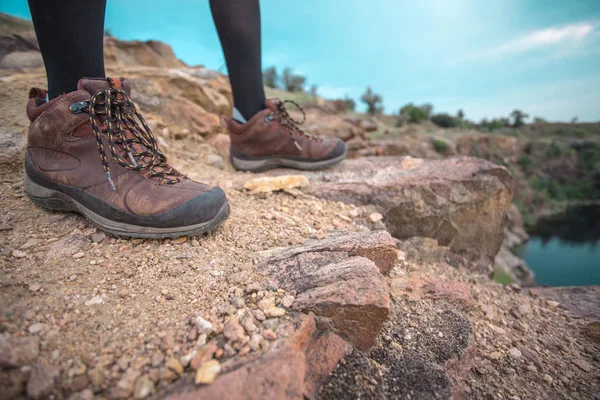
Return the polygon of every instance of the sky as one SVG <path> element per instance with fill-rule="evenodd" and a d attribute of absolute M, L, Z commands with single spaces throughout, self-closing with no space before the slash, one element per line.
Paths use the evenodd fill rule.
<path fill-rule="evenodd" d="M 577 116 L 580 121 L 600 121 L 600 0 L 412 0 L 301 0 L 297 1 L 261 0 L 263 66 L 290 67 L 307 78 L 309 85 L 316 84 L 320 95 L 326 98 L 352 97 L 358 100 L 368 85 L 382 96 L 386 113 L 395 113 L 405 103 L 432 103 L 436 112 L 456 113 L 461 108 L 471 120 L 507 116 L 517 107 L 530 115 L 553 121 L 568 121 Z M 171 45 L 179 58 L 191 65 L 201 65 L 226 72 L 223 55 L 207 1 L 191 0 L 134 0 L 120 1 L 108 0 L 105 25 L 112 35 L 125 40 L 161 40 Z M 30 19 L 26 0 L 0 0 L 0 11 Z"/>

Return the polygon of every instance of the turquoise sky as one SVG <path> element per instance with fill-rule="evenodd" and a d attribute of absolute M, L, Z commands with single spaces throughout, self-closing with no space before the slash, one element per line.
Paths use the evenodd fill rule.
<path fill-rule="evenodd" d="M 303 0 L 297 1 L 263 0 L 261 4 L 263 29 L 263 62 L 265 66 L 292 67 L 319 87 L 319 94 L 325 97 L 341 97 L 347 94 L 357 99 L 368 85 L 383 96 L 386 113 L 394 111 L 407 102 L 432 102 L 435 111 L 454 112 L 463 107 L 468 118 L 478 120 L 484 117 L 507 116 L 513 108 L 520 108 L 532 115 L 554 120 L 569 120 L 575 115 L 582 121 L 600 121 L 600 0 L 429 0 L 415 1 L 387 0 Z M 106 27 L 113 35 L 122 39 L 159 39 L 172 45 L 178 57 L 190 64 L 201 64 L 213 69 L 223 68 L 224 61 L 207 2 L 196 0 L 146 1 L 138 0 L 116 1 L 108 0 Z M 29 18 L 26 0 L 1 0 L 0 11 Z"/>

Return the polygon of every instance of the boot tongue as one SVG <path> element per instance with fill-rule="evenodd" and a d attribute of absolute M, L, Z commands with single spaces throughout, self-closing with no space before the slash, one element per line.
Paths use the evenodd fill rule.
<path fill-rule="evenodd" d="M 119 88 L 123 89 L 129 95 L 131 90 L 131 86 L 128 81 L 122 78 L 83 78 L 78 81 L 77 89 L 87 91 L 91 96 L 110 87 Z"/>

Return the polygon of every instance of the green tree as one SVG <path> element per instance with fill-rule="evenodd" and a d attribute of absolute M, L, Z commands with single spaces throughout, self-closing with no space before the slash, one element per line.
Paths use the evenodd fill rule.
<path fill-rule="evenodd" d="M 279 86 L 279 82 L 280 78 L 279 77 L 275 66 L 273 66 L 268 68 L 263 71 L 263 77 L 264 85 L 271 88 L 276 88 Z"/>
<path fill-rule="evenodd" d="M 454 127 L 459 125 L 461 121 L 460 119 L 452 116 L 446 113 L 438 113 L 440 114 L 435 114 L 431 116 L 431 121 L 438 126 L 446 128 Z"/>
<path fill-rule="evenodd" d="M 312 97 L 317 97 L 317 89 L 318 89 L 317 85 L 313 84 L 310 88 L 309 93 Z"/>
<path fill-rule="evenodd" d="M 285 68 L 283 74 L 283 81 L 284 89 L 290 92 L 299 92 L 304 90 L 304 86 L 306 81 L 306 78 L 300 75 L 297 75 L 293 73 L 291 68 Z"/>
<path fill-rule="evenodd" d="M 412 103 L 408 103 L 400 109 L 398 117 L 398 121 L 399 120 L 405 121 L 413 123 L 418 123 L 424 120 L 428 119 L 427 109 L 422 106 L 416 106 Z"/>
<path fill-rule="evenodd" d="M 512 127 L 519 127 L 525 124 L 524 120 L 530 117 L 529 116 L 529 115 L 520 110 L 516 109 L 512 111 L 510 115 L 513 119 Z"/>
<path fill-rule="evenodd" d="M 464 119 L 465 115 L 464 111 L 461 109 L 459 109 L 457 113 L 457 117 L 462 121 Z"/>
<path fill-rule="evenodd" d="M 425 113 L 425 118 L 423 119 L 429 120 L 432 115 L 433 111 L 433 105 L 429 103 L 426 103 L 418 107 L 419 108 Z"/>
<path fill-rule="evenodd" d="M 346 95 L 344 99 L 341 100 L 344 102 L 346 109 L 350 111 L 354 111 L 356 106 L 356 104 L 355 100 Z"/>
<path fill-rule="evenodd" d="M 361 97 L 361 101 L 367 105 L 367 112 L 372 115 L 379 114 L 383 112 L 383 103 L 382 105 L 383 100 L 380 95 L 376 94 L 372 91 L 371 87 L 368 87 L 365 93 Z"/>

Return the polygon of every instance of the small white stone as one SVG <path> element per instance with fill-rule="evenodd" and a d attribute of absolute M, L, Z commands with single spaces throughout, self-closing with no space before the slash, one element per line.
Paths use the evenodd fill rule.
<path fill-rule="evenodd" d="M 513 347 L 509 349 L 509 356 L 514 359 L 518 359 L 521 358 L 522 354 L 520 350 L 514 347 Z"/>
<path fill-rule="evenodd" d="M 86 306 L 90 306 L 94 305 L 103 304 L 104 302 L 104 301 L 101 296 L 95 296 L 93 297 L 84 303 Z"/>
<path fill-rule="evenodd" d="M 42 323 L 34 323 L 36 324 L 32 324 L 28 329 L 29 333 L 33 333 L 31 334 L 37 333 L 47 328 L 47 325 Z"/>

